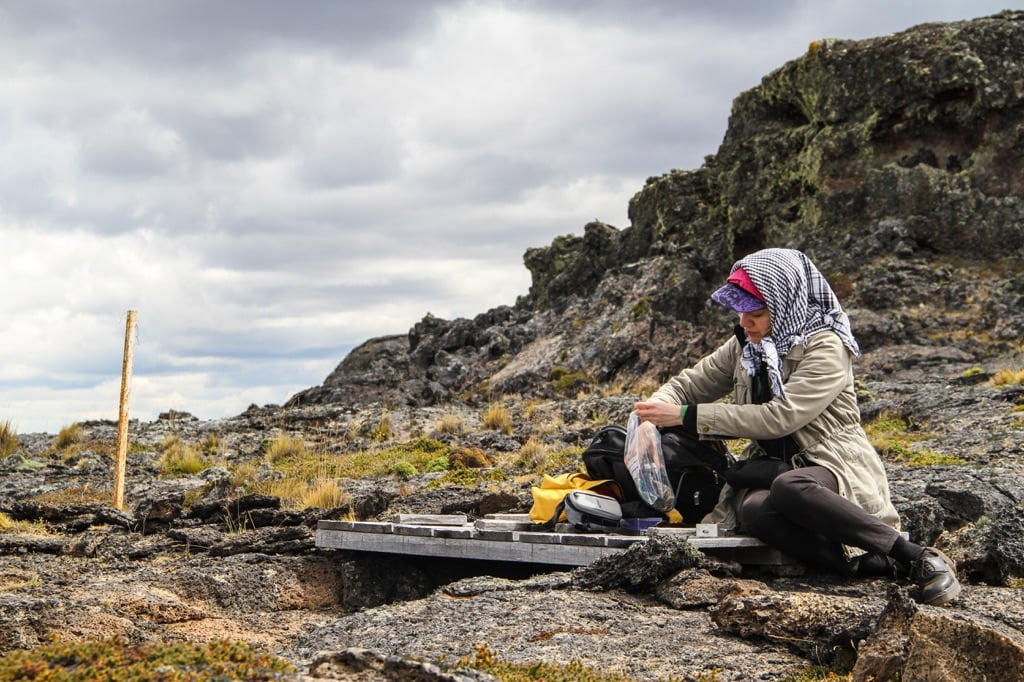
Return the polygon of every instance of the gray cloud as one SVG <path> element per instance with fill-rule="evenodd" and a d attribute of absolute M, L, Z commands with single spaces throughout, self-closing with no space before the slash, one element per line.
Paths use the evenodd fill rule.
<path fill-rule="evenodd" d="M 483 0 L 305 0 L 300 3 L 259 0 L 140 2 L 136 0 L 14 0 L 0 4 L 0 96 L 6 105 L 0 124 L 0 263 L 9 287 L 0 304 L 10 327 L 0 337 L 0 418 L 10 415 L 21 427 L 55 429 L 75 419 L 114 415 L 126 309 L 140 311 L 135 398 L 142 418 L 172 407 L 207 417 L 238 413 L 250 402 L 276 402 L 323 379 L 348 349 L 372 336 L 405 332 L 428 311 L 441 316 L 475 315 L 527 292 L 523 252 L 598 219 L 624 227 L 627 202 L 648 177 L 676 168 L 696 168 L 722 141 L 733 97 L 822 37 L 857 38 L 899 31 L 921 22 L 965 19 L 1001 9 L 989 0 L 839 3 L 804 0 L 695 3 L 666 0 Z"/>
<path fill-rule="evenodd" d="M 10 36 L 17 32 L 30 37 L 32 52 L 54 62 L 103 59 L 108 56 L 132 60 L 142 67 L 158 71 L 200 67 L 213 61 L 237 60 L 254 51 L 315 47 L 341 56 L 392 64 L 407 50 L 415 33 L 429 29 L 438 7 L 449 3 L 428 0 L 395 0 L 367 3 L 350 0 L 306 0 L 300 4 L 282 3 L 275 0 L 221 0 L 213 3 L 202 0 L 180 0 L 164 3 L 137 2 L 133 0 L 97 0 L 85 6 L 73 0 L 15 1 L 0 8 L 0 14 Z"/>

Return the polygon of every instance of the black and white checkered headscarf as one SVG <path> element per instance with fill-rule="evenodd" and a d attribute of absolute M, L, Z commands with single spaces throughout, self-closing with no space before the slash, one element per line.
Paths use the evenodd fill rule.
<path fill-rule="evenodd" d="M 790 249 L 768 248 L 752 254 L 733 264 L 732 273 L 742 266 L 768 305 L 771 323 L 770 333 L 759 344 L 746 344 L 741 361 L 752 377 L 756 371 L 756 358 L 761 357 L 767 365 L 773 396 L 785 397 L 779 359 L 784 358 L 794 345 L 805 345 L 810 338 L 823 331 L 834 331 L 853 354 L 859 357 L 860 349 L 853 335 L 848 317 L 826 279 L 809 259 L 800 251 Z"/>

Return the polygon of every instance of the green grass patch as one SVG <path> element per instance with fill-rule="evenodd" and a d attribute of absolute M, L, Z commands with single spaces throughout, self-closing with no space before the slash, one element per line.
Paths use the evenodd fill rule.
<path fill-rule="evenodd" d="M 42 579 L 37 575 L 24 579 L 11 579 L 0 581 L 0 593 L 7 592 L 14 592 L 23 589 L 28 589 L 37 588 L 42 586 Z"/>
<path fill-rule="evenodd" d="M 459 661 L 459 668 L 470 668 L 490 674 L 503 682 L 632 682 L 634 678 L 612 672 L 601 671 L 591 668 L 576 660 L 565 664 L 544 662 L 528 663 L 515 663 L 507 662 L 494 655 L 485 645 L 476 646 L 476 653 L 474 657 L 468 657 Z"/>
<path fill-rule="evenodd" d="M 564 395 L 570 395 L 579 392 L 582 388 L 590 387 L 596 383 L 595 380 L 586 373 L 581 371 L 570 371 L 563 367 L 557 367 L 551 370 L 549 376 L 553 389 L 557 392 Z"/>
<path fill-rule="evenodd" d="M 286 458 L 273 464 L 275 470 L 282 472 L 285 476 L 309 480 L 328 478 L 360 478 L 370 476 L 397 475 L 405 477 L 436 467 L 443 457 L 445 463 L 453 450 L 450 446 L 434 439 L 422 437 L 403 444 L 338 455 L 328 455 L 320 454 Z"/>
<path fill-rule="evenodd" d="M 535 472 L 541 474 L 554 474 L 560 472 L 564 472 L 582 470 L 583 465 L 582 458 L 583 447 L 570 447 L 550 453 L 538 465 L 533 468 Z"/>
<path fill-rule="evenodd" d="M 399 460 L 401 461 L 394 462 L 387 472 L 400 478 L 407 480 L 418 474 L 419 471 L 415 465 L 406 460 Z"/>
<path fill-rule="evenodd" d="M 872 422 L 864 425 L 865 431 L 871 444 L 883 458 L 897 460 L 910 466 L 962 465 L 968 462 L 956 456 L 916 447 L 914 443 L 930 438 L 933 434 L 912 431 L 906 419 L 895 414 L 887 412 L 881 414 Z"/>
<path fill-rule="evenodd" d="M 631 308 L 630 313 L 632 318 L 636 319 L 650 315 L 652 308 L 652 299 L 648 296 L 641 296 Z"/>
<path fill-rule="evenodd" d="M 467 488 L 475 488 L 484 481 L 484 477 L 481 471 L 477 469 L 461 468 L 448 470 L 440 477 L 430 482 L 427 487 L 436 488 L 448 486 L 459 486 Z"/>
<path fill-rule="evenodd" d="M 110 640 L 75 642 L 54 642 L 29 650 L 13 650 L 0 659 L 0 679 L 51 680 L 57 682 L 97 682 L 113 680 L 132 682 L 171 680 L 178 682 L 196 682 L 214 680 L 243 680 L 261 682 L 281 679 L 283 673 L 295 672 L 293 666 L 283 659 L 259 652 L 248 644 L 240 642 L 216 642 L 197 644 L 150 644 L 132 645 L 115 638 Z"/>
<path fill-rule="evenodd" d="M 425 471 L 430 472 L 444 472 L 450 470 L 450 457 L 442 455 L 434 458 L 428 462 L 425 467 Z"/>
<path fill-rule="evenodd" d="M 952 455 L 931 450 L 913 450 L 905 455 L 904 454 L 905 463 L 910 466 L 930 466 L 953 465 L 964 465 L 968 463 L 966 460 Z"/>
<path fill-rule="evenodd" d="M 7 514 L 0 512 L 0 533 L 16 535 L 50 535 L 51 533 L 43 523 L 39 521 L 17 520 L 13 519 Z"/>
<path fill-rule="evenodd" d="M 44 469 L 49 465 L 45 462 L 22 455 L 9 456 L 10 460 L 6 465 L 12 466 L 15 471 L 34 471 Z"/>

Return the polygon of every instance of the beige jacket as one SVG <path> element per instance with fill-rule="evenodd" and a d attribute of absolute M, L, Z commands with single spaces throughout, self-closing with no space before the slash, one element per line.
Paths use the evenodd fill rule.
<path fill-rule="evenodd" d="M 895 529 L 899 530 L 899 516 L 891 502 L 887 477 L 881 459 L 869 441 L 860 423 L 860 414 L 855 395 L 851 355 L 834 332 L 822 332 L 813 336 L 806 346 L 794 346 L 783 360 L 782 371 L 786 395 L 784 400 L 775 399 L 765 404 L 751 404 L 751 379 L 739 361 L 742 348 L 735 336 L 694 366 L 677 375 L 652 395 L 652 399 L 675 404 L 698 404 L 697 429 L 701 437 L 772 439 L 792 434 L 801 448 L 795 458 L 796 465 L 822 465 L 834 473 L 839 483 L 839 493 Z M 737 527 L 736 506 L 743 497 L 726 484 L 718 505 L 703 521 L 733 529 Z M 747 457 L 761 450 L 753 440 L 741 456 Z M 733 403 L 719 401 L 732 392 Z"/>

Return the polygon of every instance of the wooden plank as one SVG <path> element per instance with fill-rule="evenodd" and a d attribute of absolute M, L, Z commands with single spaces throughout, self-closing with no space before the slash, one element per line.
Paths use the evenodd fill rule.
<path fill-rule="evenodd" d="M 482 541 L 505 542 L 514 542 L 518 540 L 518 532 L 511 529 L 499 530 L 475 529 L 475 537 Z"/>
<path fill-rule="evenodd" d="M 588 534 L 576 534 L 566 533 L 559 535 L 559 543 L 566 545 L 572 545 L 606 547 L 608 546 L 608 535 Z"/>
<path fill-rule="evenodd" d="M 392 519 L 392 523 L 403 525 L 455 526 L 460 526 L 468 524 L 468 520 L 465 514 L 396 514 Z"/>
<path fill-rule="evenodd" d="M 520 520 L 502 519 L 490 519 L 492 518 L 479 519 L 474 522 L 474 526 L 480 530 L 530 530 L 535 524 L 528 518 L 524 521 Z"/>
<path fill-rule="evenodd" d="M 583 566 L 605 556 L 621 552 L 621 548 L 598 546 L 526 543 L 518 542 L 484 542 L 474 539 L 426 537 L 406 535 L 365 533 L 352 531 L 318 529 L 316 535 L 316 546 L 338 549 L 433 557 L 491 560 L 556 565 Z"/>
<path fill-rule="evenodd" d="M 393 532 L 394 524 L 382 522 L 352 521 L 326 520 L 320 520 L 318 523 L 318 529 L 329 530 L 361 532 L 372 533 L 389 533 Z"/>
<path fill-rule="evenodd" d="M 441 538 L 459 538 L 472 539 L 477 537 L 477 532 L 471 525 L 459 528 L 453 527 L 433 527 L 433 536 Z"/>
<path fill-rule="evenodd" d="M 392 532 L 396 535 L 403 535 L 425 537 L 432 537 L 434 533 L 434 528 L 429 526 L 405 525 L 401 525 L 395 524 Z"/>
<path fill-rule="evenodd" d="M 548 532 L 534 531 L 536 532 L 520 532 L 516 533 L 516 540 L 521 543 L 542 544 L 560 544 L 560 534 Z"/>
<path fill-rule="evenodd" d="M 650 535 L 660 534 L 665 535 L 687 537 L 694 537 L 697 533 L 696 529 L 691 527 L 680 527 L 670 526 L 666 527 L 658 526 L 647 528 L 646 533 Z"/>
<path fill-rule="evenodd" d="M 548 532 L 507 530 L 480 530 L 471 525 L 461 527 L 400 525 L 375 522 L 319 521 L 316 535 L 316 546 L 329 548 L 453 558 L 463 558 L 578 566 L 623 550 L 656 535 L 683 537 L 699 550 L 723 558 L 735 560 L 742 564 L 780 566 L 796 564 L 791 558 L 753 537 L 741 536 L 698 537 L 694 528 L 650 528 L 646 535 L 607 533 Z"/>
<path fill-rule="evenodd" d="M 334 520 L 319 520 L 317 526 L 318 529 L 329 530 L 347 530 L 351 529 L 351 524 L 354 523 L 350 521 Z"/>
<path fill-rule="evenodd" d="M 607 540 L 606 544 L 610 547 L 616 547 L 627 548 L 638 542 L 642 542 L 647 539 L 641 535 L 611 535 L 606 536 Z"/>

